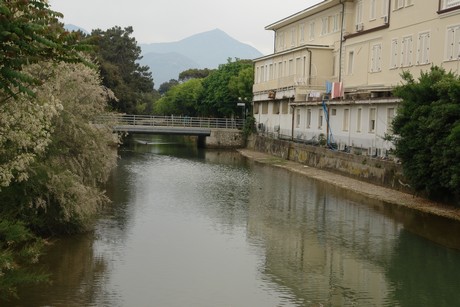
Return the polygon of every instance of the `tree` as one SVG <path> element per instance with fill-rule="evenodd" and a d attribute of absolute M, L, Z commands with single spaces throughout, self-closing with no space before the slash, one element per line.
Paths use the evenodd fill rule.
<path fill-rule="evenodd" d="M 202 79 L 207 77 L 213 70 L 211 70 L 207 68 L 203 69 L 189 69 L 184 71 L 179 74 L 179 82 L 185 82 L 191 79 Z"/>
<path fill-rule="evenodd" d="M 179 81 L 178 81 L 174 79 L 171 79 L 167 82 L 165 82 L 161 84 L 158 91 L 161 94 L 159 95 L 164 95 L 166 93 L 174 86 L 179 84 Z"/>
<path fill-rule="evenodd" d="M 192 79 L 184 83 L 176 85 L 169 90 L 161 99 L 156 102 L 154 110 L 156 114 L 168 115 L 173 114 L 173 115 L 192 116 L 197 116 L 199 107 L 200 99 L 203 88 L 201 79 Z"/>
<path fill-rule="evenodd" d="M 64 30 L 63 26 L 57 21 L 63 14 L 51 10 L 46 0 L 35 0 L 31 1 L 19 0 L 2 0 L 0 4 L 0 39 L 1 43 L 0 50 L 0 91 L 4 92 L 1 98 L 0 102 L 4 102 L 8 99 L 22 93 L 34 96 L 31 86 L 39 85 L 42 81 L 44 76 L 32 76 L 23 70 L 24 66 L 47 60 L 60 61 L 75 63 L 83 61 L 79 51 L 87 50 L 89 46 L 82 44 L 80 33 L 76 32 L 70 33 Z"/>
<path fill-rule="evenodd" d="M 212 72 L 208 77 L 204 79 L 202 100 L 200 106 L 200 113 L 207 116 L 222 117 L 230 117 L 236 114 L 240 114 L 237 105 L 237 103 L 241 97 L 252 97 L 252 95 L 246 94 L 244 89 L 252 87 L 253 82 L 253 78 L 246 78 L 248 70 L 239 77 L 240 72 L 248 68 L 252 67 L 252 61 L 248 60 L 241 60 L 237 59 L 233 62 L 230 58 L 227 63 L 220 65 L 218 69 Z M 238 84 L 241 80 L 242 84 Z"/>
<path fill-rule="evenodd" d="M 110 103 L 114 110 L 126 113 L 143 113 L 155 101 L 155 93 L 153 79 L 148 66 L 141 66 L 138 62 L 141 58 L 141 50 L 136 41 L 132 36 L 133 31 L 132 27 L 123 28 L 116 26 L 105 31 L 99 29 L 93 31 L 91 35 L 96 38 L 97 44 L 97 57 L 101 67 L 101 75 L 103 79 L 103 84 L 115 93 L 116 99 L 111 99 Z"/>
<path fill-rule="evenodd" d="M 404 84 L 396 88 L 394 94 L 403 99 L 393 123 L 393 128 L 395 135 L 396 154 L 401 160 L 405 175 L 414 189 L 425 193 L 432 198 L 449 199 L 455 198 L 458 202 L 460 198 L 460 99 L 460 78 L 452 73 L 446 73 L 444 69 L 433 66 L 429 72 L 422 72 L 417 82 L 410 73 L 402 73 Z"/>
<path fill-rule="evenodd" d="M 14 221 L 24 221 L 28 227 L 36 232 L 49 234 L 75 232 L 85 228 L 99 207 L 108 201 L 102 188 L 108 177 L 110 171 L 116 162 L 116 150 L 112 145 L 117 145 L 110 128 L 90 124 L 95 115 L 105 113 L 107 100 L 114 95 L 101 85 L 100 77 L 96 71 L 81 64 L 62 64 L 43 63 L 29 68 L 29 73 L 35 75 L 45 72 L 53 77 L 36 90 L 36 105 L 46 105 L 48 101 L 57 101 L 56 113 L 47 122 L 46 129 L 40 130 L 47 140 L 40 151 L 35 151 L 37 158 L 30 162 L 28 169 L 23 171 L 28 180 L 12 180 L 9 185 L 0 191 L 0 214 L 3 218 Z M 31 98 L 24 95 L 16 105 L 21 105 Z M 17 151 L 21 151 L 22 144 L 19 140 L 14 143 Z M 44 117 L 39 108 L 38 118 Z M 27 135 L 15 137 L 27 139 Z"/>

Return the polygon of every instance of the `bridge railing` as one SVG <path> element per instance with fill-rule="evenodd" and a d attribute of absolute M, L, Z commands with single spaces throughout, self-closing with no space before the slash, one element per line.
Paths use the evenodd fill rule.
<path fill-rule="evenodd" d="M 109 114 L 107 115 L 99 115 L 94 121 L 95 124 L 125 125 L 134 126 L 149 126 L 180 127 L 203 128 L 234 129 L 242 129 L 244 123 L 244 119 L 218 118 L 188 117 L 174 116 L 161 116 L 139 115 L 115 114 Z"/>

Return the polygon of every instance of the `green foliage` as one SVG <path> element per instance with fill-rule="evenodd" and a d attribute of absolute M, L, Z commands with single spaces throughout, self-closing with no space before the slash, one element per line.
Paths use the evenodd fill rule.
<path fill-rule="evenodd" d="M 116 160 L 116 150 L 109 146 L 115 144 L 111 129 L 92 125 L 91 121 L 95 116 L 104 112 L 110 93 L 100 85 L 101 81 L 96 71 L 81 64 L 61 64 L 57 66 L 43 64 L 30 67 L 30 74 L 36 74 L 46 72 L 53 76 L 46 83 L 36 90 L 36 105 L 45 105 L 47 101 L 58 100 L 60 107 L 57 112 L 50 120 L 50 124 L 43 133 L 48 139 L 42 150 L 34 152 L 37 158 L 29 161 L 27 180 L 12 180 L 9 185 L 1 190 L 0 203 L 5 204 L 0 209 L 0 216 L 16 220 L 27 221 L 27 225 L 37 232 L 52 233 L 75 232 L 84 228 L 101 205 L 108 201 L 101 188 Z M 15 148 L 9 148 L 12 152 L 21 150 L 21 143 L 19 139 Z M 39 119 L 44 113 L 36 113 Z M 23 100 L 32 99 L 24 96 Z M 17 105 L 23 104 L 18 101 Z"/>
<path fill-rule="evenodd" d="M 132 27 L 123 28 L 116 26 L 105 31 L 99 30 L 94 30 L 91 35 L 97 43 L 97 56 L 101 69 L 101 75 L 103 79 L 103 84 L 114 92 L 116 98 L 109 100 L 113 109 L 125 113 L 133 114 L 146 112 L 151 109 L 153 103 L 157 97 L 154 87 L 152 76 L 148 66 L 141 66 L 138 62 L 141 58 L 141 50 L 136 41 L 132 36 L 133 31 Z"/>
<path fill-rule="evenodd" d="M 171 79 L 167 82 L 165 82 L 161 84 L 158 91 L 161 94 L 159 95 L 164 95 L 166 93 L 174 86 L 179 84 L 179 81 L 178 81 L 174 79 Z"/>
<path fill-rule="evenodd" d="M 78 51 L 87 50 L 88 46 L 81 43 L 81 34 L 76 32 L 70 33 L 65 31 L 62 25 L 57 21 L 63 15 L 50 9 L 48 1 L 42 0 L 27 1 L 21 0 L 2 0 L 0 4 L 0 39 L 1 43 L 0 50 L 0 90 L 5 93 L 4 101 L 11 97 L 15 97 L 20 93 L 25 93 L 34 97 L 32 87 L 42 83 L 43 76 L 32 76 L 23 70 L 24 66 L 47 60 L 61 61 L 74 63 L 84 61 Z"/>
<path fill-rule="evenodd" d="M 44 241 L 32 234 L 30 230 L 21 222 L 12 222 L 4 219 L 0 221 L 0 301 L 4 301 L 16 297 L 17 286 L 28 283 L 33 283 L 42 282 L 47 280 L 47 275 L 37 271 L 30 270 L 31 265 L 36 264 L 43 249 Z"/>
<path fill-rule="evenodd" d="M 191 79 L 202 79 L 207 77 L 213 70 L 211 70 L 206 68 L 204 69 L 189 69 L 184 71 L 179 74 L 179 82 L 185 82 Z"/>
<path fill-rule="evenodd" d="M 420 77 L 417 81 L 408 72 L 402 75 L 405 83 L 394 90 L 395 95 L 403 99 L 393 123 L 393 128 L 395 135 L 396 155 L 401 159 L 404 171 L 411 184 L 417 191 L 421 191 L 434 198 L 452 199 L 453 198 L 460 199 L 460 149 L 460 78 L 452 73 L 446 73 L 444 69 L 433 66 L 429 72 L 422 72 Z"/>
<path fill-rule="evenodd" d="M 203 88 L 201 79 L 192 79 L 184 83 L 174 86 L 160 99 L 156 102 L 154 110 L 156 114 L 169 115 L 196 116 L 198 115 L 197 111 L 199 107 L 200 99 Z"/>
<path fill-rule="evenodd" d="M 255 132 L 256 132 L 256 119 L 251 115 L 252 116 L 247 116 L 243 127 L 243 133 L 244 141 L 246 142 L 251 134 Z"/>
<path fill-rule="evenodd" d="M 253 75 L 251 72 L 253 64 L 251 60 L 241 60 L 237 59 L 233 62 L 230 58 L 226 64 L 220 65 L 218 69 L 210 74 L 203 82 L 203 93 L 202 100 L 199 111 L 202 115 L 217 117 L 230 117 L 233 115 L 240 114 L 241 110 L 238 110 L 237 103 L 241 99 L 246 99 L 248 102 L 252 100 L 252 93 Z"/>

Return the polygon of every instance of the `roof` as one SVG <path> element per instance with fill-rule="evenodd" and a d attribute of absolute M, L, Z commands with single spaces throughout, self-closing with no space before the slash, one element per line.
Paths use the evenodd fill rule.
<path fill-rule="evenodd" d="M 342 0 L 323 0 L 323 1 L 306 9 L 289 16 L 265 27 L 266 30 L 275 30 L 295 22 L 305 18 L 335 6 L 346 1 Z"/>

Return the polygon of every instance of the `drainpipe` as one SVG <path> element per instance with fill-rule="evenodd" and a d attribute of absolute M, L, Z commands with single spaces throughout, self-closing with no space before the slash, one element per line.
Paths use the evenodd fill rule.
<path fill-rule="evenodd" d="M 292 111 L 292 117 L 291 138 L 292 142 L 294 139 L 294 128 L 295 112 L 295 106 L 291 105 Z M 290 103 L 290 99 L 292 98 L 289 98 L 288 103 Z"/>
<path fill-rule="evenodd" d="M 311 50 L 307 48 L 308 49 L 306 49 L 309 54 L 309 65 L 308 82 L 309 87 L 311 84 L 312 68 L 312 52 Z"/>
<path fill-rule="evenodd" d="M 343 42 L 344 24 L 344 18 L 345 14 L 344 13 L 345 5 L 343 2 L 343 0 L 340 0 L 340 4 L 342 5 L 342 10 L 341 17 L 342 19 L 341 32 L 339 52 L 339 72 L 338 81 L 341 82 L 342 74 L 342 56 Z"/>

